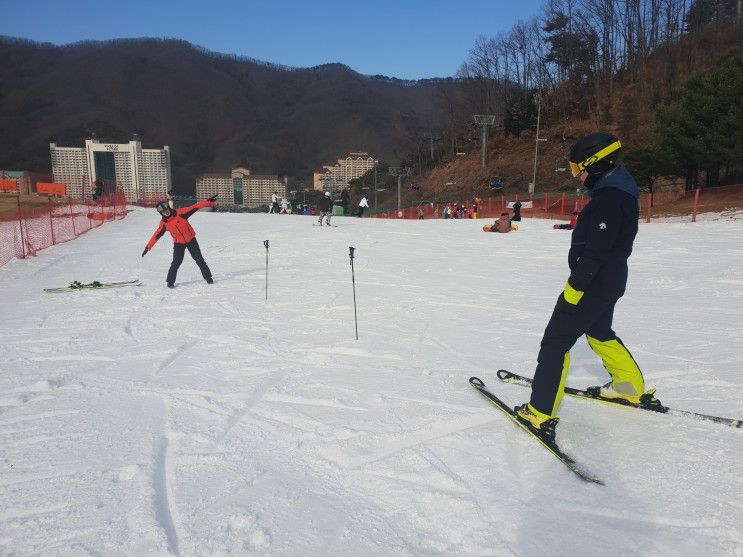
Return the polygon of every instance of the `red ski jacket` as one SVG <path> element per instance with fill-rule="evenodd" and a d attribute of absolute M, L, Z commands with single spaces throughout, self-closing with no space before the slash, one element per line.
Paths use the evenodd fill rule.
<path fill-rule="evenodd" d="M 184 208 L 174 209 L 170 216 L 166 217 L 164 215 L 157 229 L 148 242 L 146 246 L 147 251 L 150 251 L 155 244 L 164 234 L 167 230 L 172 236 L 175 244 L 187 244 L 197 236 L 187 219 L 201 208 L 208 207 L 215 207 L 216 205 L 213 201 L 205 200 Z"/>

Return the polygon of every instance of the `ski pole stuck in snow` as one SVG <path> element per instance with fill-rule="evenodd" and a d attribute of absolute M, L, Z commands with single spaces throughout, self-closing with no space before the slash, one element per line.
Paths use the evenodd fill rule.
<path fill-rule="evenodd" d="M 269 240 L 264 240 L 264 244 L 266 251 L 266 279 L 265 294 L 265 298 L 267 301 L 268 289 L 268 268 Z"/>
<path fill-rule="evenodd" d="M 354 260 L 354 255 L 355 247 L 349 247 L 349 251 L 350 263 L 352 271 L 352 286 L 353 290 L 354 310 L 355 328 L 356 340 L 358 340 L 358 328 L 356 306 L 355 283 L 353 260 Z"/>

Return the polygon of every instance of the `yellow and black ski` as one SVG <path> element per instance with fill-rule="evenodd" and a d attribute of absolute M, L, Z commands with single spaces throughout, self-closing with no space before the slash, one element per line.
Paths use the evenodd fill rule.
<path fill-rule="evenodd" d="M 654 396 L 655 390 L 650 391 L 642 396 L 640 403 L 632 403 L 626 400 L 605 398 L 600 395 L 600 387 L 590 387 L 586 389 L 578 389 L 565 386 L 564 393 L 573 397 L 592 400 L 609 404 L 673 415 L 689 417 L 722 424 L 737 428 L 743 428 L 743 419 L 727 418 L 671 408 L 665 406 Z M 498 378 L 503 382 L 526 387 L 532 387 L 532 379 L 502 369 L 497 372 Z"/>
<path fill-rule="evenodd" d="M 560 449 L 555 440 L 554 435 L 554 424 L 547 434 L 533 427 L 519 418 L 513 409 L 508 406 L 500 399 L 486 388 L 485 384 L 478 377 L 471 377 L 469 380 L 470 384 L 521 428 L 533 437 L 544 447 L 581 479 L 587 482 L 591 482 L 601 485 L 605 485 L 601 480 L 597 478 Z"/>

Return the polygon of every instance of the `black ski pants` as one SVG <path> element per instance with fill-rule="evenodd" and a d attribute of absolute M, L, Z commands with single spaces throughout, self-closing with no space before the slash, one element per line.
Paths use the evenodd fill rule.
<path fill-rule="evenodd" d="M 613 359 L 604 354 L 604 347 L 609 346 L 620 358 L 629 361 L 625 367 L 630 367 L 629 374 L 640 373 L 631 356 L 612 329 L 612 324 L 616 299 L 604 299 L 587 292 L 576 307 L 565 302 L 562 293 L 559 297 L 544 333 L 538 357 L 538 363 L 534 376 L 530 403 L 536 410 L 550 416 L 555 415 L 563 395 L 564 385 L 570 361 L 569 352 L 580 336 L 587 335 L 591 347 L 602 359 L 611 375 L 612 369 L 606 364 Z"/>
<path fill-rule="evenodd" d="M 185 250 L 188 249 L 189 253 L 200 269 L 203 277 L 206 280 L 211 278 L 212 274 L 202 255 L 199 245 L 195 237 L 187 244 L 174 243 L 173 252 L 173 259 L 168 272 L 166 280 L 168 284 L 174 284 L 175 282 L 178 270 L 184 259 Z"/>

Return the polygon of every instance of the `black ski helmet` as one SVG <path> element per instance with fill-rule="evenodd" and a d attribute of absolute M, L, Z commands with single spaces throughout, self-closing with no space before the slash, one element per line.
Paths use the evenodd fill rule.
<path fill-rule="evenodd" d="M 597 177 L 614 167 L 618 161 L 621 153 L 621 144 L 617 137 L 609 133 L 600 132 L 587 135 L 578 140 L 571 149 L 569 161 L 572 175 L 576 177 L 585 171 L 592 177 Z"/>

